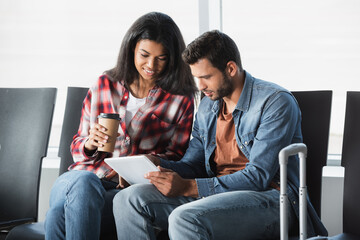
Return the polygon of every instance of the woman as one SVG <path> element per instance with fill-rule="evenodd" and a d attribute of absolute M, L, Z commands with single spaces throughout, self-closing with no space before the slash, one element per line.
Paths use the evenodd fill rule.
<path fill-rule="evenodd" d="M 84 101 L 79 129 L 71 145 L 71 150 L 75 163 L 70 166 L 69 171 L 60 176 L 54 184 L 50 197 L 50 207 L 45 221 L 46 239 L 99 239 L 101 229 L 102 235 L 116 231 L 112 213 L 112 197 L 121 189 L 115 189 L 126 187 L 126 183 L 104 162 L 104 158 L 131 155 L 146 154 L 167 159 L 180 159 L 186 150 L 189 140 L 192 126 L 194 105 L 193 101 L 196 87 L 189 68 L 181 59 L 181 54 L 185 46 L 180 30 L 170 17 L 162 13 L 152 12 L 141 17 L 133 24 L 124 37 L 116 66 L 101 76 L 95 85 L 91 87 Z M 108 139 L 102 126 L 97 123 L 97 116 L 101 113 L 119 113 L 121 119 L 114 153 L 108 153 L 97 151 Z"/>

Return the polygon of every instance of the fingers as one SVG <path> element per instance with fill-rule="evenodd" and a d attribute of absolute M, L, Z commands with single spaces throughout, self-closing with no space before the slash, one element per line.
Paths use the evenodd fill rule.
<path fill-rule="evenodd" d="M 167 181 L 163 179 L 155 178 L 151 178 L 150 181 L 162 194 L 166 196 L 171 197 L 176 195 L 174 191 L 172 182 L 171 181 Z"/>
<path fill-rule="evenodd" d="M 159 189 L 159 185 L 163 185 L 166 179 L 162 178 L 154 177 L 146 177 L 145 175 L 145 178 L 149 180 L 149 183 L 154 184 L 156 187 L 157 188 Z"/>
<path fill-rule="evenodd" d="M 116 188 L 118 189 L 121 188 L 125 188 L 131 185 L 124 179 L 119 175 L 119 183 Z"/>
<path fill-rule="evenodd" d="M 163 183 L 160 182 L 150 181 L 162 194 L 166 195 L 167 191 L 168 192 L 166 187 L 165 187 Z"/>
<path fill-rule="evenodd" d="M 169 171 L 164 171 L 159 172 L 152 172 L 148 173 L 146 178 L 149 179 L 150 183 L 152 183 L 163 195 L 171 197 L 176 196 L 183 196 L 186 185 L 187 182 L 179 175 L 175 172 Z"/>
<path fill-rule="evenodd" d="M 146 173 L 144 176 L 146 178 L 158 177 L 159 178 L 168 178 L 168 177 L 173 175 L 175 172 L 170 169 L 163 168 L 159 166 L 158 165 L 158 169 L 161 171 L 154 171 Z"/>
<path fill-rule="evenodd" d="M 170 173 L 169 172 L 153 171 L 154 172 L 149 172 L 144 175 L 144 177 L 148 179 L 153 178 L 166 178 L 166 173 Z"/>
<path fill-rule="evenodd" d="M 117 172 L 113 170 L 112 169 L 110 173 L 106 175 L 106 179 L 111 179 L 117 175 Z"/>
<path fill-rule="evenodd" d="M 105 128 L 99 124 L 95 124 L 93 128 L 90 131 L 90 137 L 89 135 L 90 140 L 92 140 L 98 144 L 96 145 L 104 145 L 101 143 L 106 143 L 108 139 L 109 138 L 107 134 L 105 134 L 106 128 Z"/>
<path fill-rule="evenodd" d="M 144 176 L 146 178 L 153 184 L 158 188 L 161 186 L 168 185 L 172 185 L 177 175 L 173 172 L 150 172 Z"/>
<path fill-rule="evenodd" d="M 165 168 L 158 166 L 158 169 L 162 172 L 173 172 L 173 170 Z"/>
<path fill-rule="evenodd" d="M 119 178 L 119 183 L 122 188 L 125 188 L 129 186 L 130 185 L 124 178 L 120 177 Z"/>
<path fill-rule="evenodd" d="M 89 132 L 89 136 L 88 140 L 85 144 L 85 148 L 89 150 L 94 150 L 98 148 L 99 147 L 103 147 L 105 142 L 107 142 L 109 137 L 104 132 L 107 130 L 101 125 L 96 123 L 90 130 Z"/>

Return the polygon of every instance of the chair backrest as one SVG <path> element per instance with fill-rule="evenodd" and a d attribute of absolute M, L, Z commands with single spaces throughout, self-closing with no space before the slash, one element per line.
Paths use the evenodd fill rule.
<path fill-rule="evenodd" d="M 306 176 L 308 194 L 315 209 L 319 217 L 321 212 L 321 194 L 322 172 L 322 168 L 326 165 L 328 152 L 328 148 L 329 132 L 331 111 L 332 95 L 332 91 L 300 91 L 298 92 L 292 92 L 297 100 L 302 113 L 302 127 L 303 141 L 306 145 L 308 149 L 306 171 L 307 178 Z"/>
<path fill-rule="evenodd" d="M 57 90 L 56 88 L 0 88 L 0 197 L 0 228 L 5 228 L 26 222 L 37 220 L 38 206 L 38 197 L 42 159 L 46 156 Z"/>
<path fill-rule="evenodd" d="M 344 186 L 343 211 L 343 232 L 353 234 L 360 237 L 360 229 L 359 225 L 360 219 L 360 211 L 358 202 L 360 198 L 360 92 L 347 92 L 345 120 L 342 151 L 342 165 L 345 169 Z"/>
<path fill-rule="evenodd" d="M 67 171 L 68 167 L 73 163 L 73 159 L 70 150 L 70 145 L 72 141 L 73 137 L 76 133 L 78 129 L 80 121 L 82 105 L 84 99 L 89 89 L 88 88 L 74 87 L 68 87 L 67 93 L 67 97 L 64 116 L 61 135 L 59 150 L 58 155 L 61 159 L 60 164 L 59 175 Z"/>

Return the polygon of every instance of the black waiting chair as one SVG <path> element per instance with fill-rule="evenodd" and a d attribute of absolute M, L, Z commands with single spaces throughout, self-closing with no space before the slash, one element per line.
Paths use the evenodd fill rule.
<path fill-rule="evenodd" d="M 296 98 L 300 108 L 302 116 L 301 128 L 302 128 L 303 141 L 306 145 L 307 152 L 306 161 L 306 175 L 307 193 L 318 216 L 320 216 L 321 202 L 321 194 L 322 172 L 323 167 L 326 165 L 327 157 L 329 134 L 331 111 L 332 95 L 332 91 L 303 91 L 299 92 L 292 92 L 295 97 Z M 282 239 L 289 239 L 293 240 L 301 238 L 299 236 L 291 236 L 288 238 L 282 235 Z M 303 148 L 298 144 L 293 144 L 293 146 L 298 145 L 299 150 Z M 285 151 L 289 151 L 287 150 L 283 149 Z"/>
<path fill-rule="evenodd" d="M 358 206 L 358 201 L 360 198 L 360 154 L 360 113 L 359 109 L 360 105 L 360 92 L 349 91 L 347 94 L 346 104 L 345 121 L 343 136 L 342 156 L 341 165 L 345 168 L 343 202 L 343 233 L 329 237 L 320 237 L 312 238 L 310 239 L 323 240 L 327 239 L 336 240 L 356 240 L 360 239 L 360 210 Z"/>
<path fill-rule="evenodd" d="M 73 163 L 73 160 L 70 151 L 70 144 L 74 135 L 75 135 L 78 129 L 80 120 L 81 114 L 82 103 L 88 91 L 88 88 L 72 87 L 68 87 L 66 104 L 62 128 L 59 150 L 58 155 L 60 158 L 60 164 L 59 175 L 65 172 L 69 166 Z M 6 240 L 45 240 L 44 226 L 44 222 L 35 222 L 37 223 L 25 224 L 21 225 L 14 228 L 8 233 Z"/>
<path fill-rule="evenodd" d="M 67 97 L 66 106 L 63 123 L 61 138 L 58 155 L 61 159 L 59 174 L 60 175 L 67 171 L 69 166 L 73 163 L 73 159 L 70 150 L 70 145 L 72 141 L 73 137 L 77 132 L 80 123 L 82 103 L 89 89 L 87 88 L 73 87 L 69 87 Z M 100 239 L 108 240 L 117 239 L 115 223 L 112 219 L 108 219 L 108 221 L 103 222 L 101 229 L 102 230 Z M 106 192 L 105 197 L 106 201 L 112 201 L 113 195 L 111 192 Z M 108 211 L 112 212 L 112 208 Z"/>
<path fill-rule="evenodd" d="M 341 165 L 345 168 L 344 183 L 343 208 L 343 233 L 328 239 L 341 240 L 356 240 L 360 239 L 360 210 L 358 202 L 360 198 L 360 123 L 360 92 L 353 92 L 347 92 L 345 121 L 343 137 L 342 156 Z"/>
<path fill-rule="evenodd" d="M 47 154 L 48 145 L 57 91 L 57 88 L 0 88 L 0 197 L 0 230 L 3 232 L 8 231 L 18 225 L 30 222 L 36 222 L 38 217 L 38 198 L 42 160 Z"/>
<path fill-rule="evenodd" d="M 319 217 L 321 216 L 321 195 L 322 173 L 323 166 L 326 166 L 327 160 L 329 135 L 332 99 L 332 91 L 327 90 L 325 91 L 298 91 L 292 92 L 299 104 L 302 114 L 302 127 L 303 141 L 306 145 L 308 149 L 307 158 L 306 173 L 307 190 L 313 206 Z"/>
<path fill-rule="evenodd" d="M 81 115 L 82 103 L 89 89 L 80 87 L 68 87 L 67 97 L 65 110 L 63 122 L 60 142 L 58 155 L 61 160 L 60 162 L 59 175 L 67 171 L 69 166 L 74 162 L 70 150 L 70 145 L 73 139 L 73 136 L 77 133 L 79 126 Z"/>

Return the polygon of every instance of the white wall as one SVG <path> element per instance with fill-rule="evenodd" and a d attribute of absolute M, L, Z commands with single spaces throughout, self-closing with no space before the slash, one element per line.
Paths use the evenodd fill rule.
<path fill-rule="evenodd" d="M 147 0 L 129 1 L 107 0 L 103 1 L 91 0 L 35 0 L 31 1 L 19 0 L 0 0 L 0 87 L 55 87 L 59 89 L 50 146 L 57 146 L 65 102 L 66 86 L 82 86 L 89 87 L 103 71 L 113 67 L 115 63 L 123 35 L 136 18 L 149 11 L 161 11 L 170 15 L 178 23 L 187 44 L 199 34 L 199 10 L 198 1 L 190 0 Z M 223 31 L 231 36 L 238 43 L 245 69 L 255 76 L 278 83 L 291 90 L 304 90 L 329 89 L 334 91 L 333 109 L 329 153 L 341 153 L 342 137 L 345 103 L 345 95 L 348 90 L 360 91 L 360 13 L 360 0 L 305 0 L 296 2 L 284 0 L 262 0 L 250 1 L 222 0 Z"/>
<path fill-rule="evenodd" d="M 242 57 L 244 68 L 257 77 L 277 83 L 291 90 L 334 90 L 329 153 L 341 154 L 342 136 L 344 121 L 346 91 L 360 91 L 360 0 L 305 0 L 299 1 L 277 0 L 231 1 L 223 0 L 223 30 L 231 36 L 238 44 Z"/>
<path fill-rule="evenodd" d="M 160 0 L 152 1 L 144 0 L 130 1 L 108 0 L 101 1 L 95 0 L 0 0 L 0 87 L 58 87 L 58 94 L 52 132 L 49 146 L 58 146 L 60 138 L 60 133 L 65 103 L 67 86 L 90 87 L 102 73 L 115 65 L 123 36 L 132 23 L 140 16 L 151 11 L 161 11 L 171 16 L 178 25 L 187 44 L 198 35 L 198 2 L 191 0 L 174 1 Z"/>

